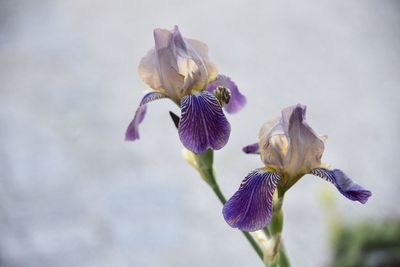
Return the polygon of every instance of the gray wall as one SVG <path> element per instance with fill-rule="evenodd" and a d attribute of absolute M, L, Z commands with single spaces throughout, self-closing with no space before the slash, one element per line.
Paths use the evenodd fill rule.
<path fill-rule="evenodd" d="M 216 155 L 216 168 L 222 189 L 228 197 L 234 192 L 247 172 L 261 166 L 260 158 L 241 154 L 241 147 L 256 140 L 258 129 L 265 120 L 278 115 L 283 107 L 298 103 L 308 104 L 308 121 L 316 131 L 329 136 L 323 160 L 344 171 L 374 194 L 366 205 L 348 201 L 327 183 L 315 177 L 306 176 L 288 192 L 286 199 L 284 239 L 294 266 L 325 266 L 330 259 L 327 213 L 320 201 L 321 192 L 329 191 L 335 199 L 343 221 L 349 223 L 399 216 L 400 171 L 398 155 L 400 83 L 400 1 L 329 1 L 325 0 L 259 1 L 126 1 L 122 0 L 110 1 L 19 1 L 0 1 L 0 266 L 12 267 L 73 266 L 239 266 L 262 266 L 256 256 L 239 232 L 228 227 L 222 218 L 220 205 L 207 186 L 181 158 L 181 144 L 166 111 L 179 112 L 173 103 L 165 100 L 149 105 L 148 115 L 141 128 L 141 141 L 134 143 L 123 142 L 124 132 L 146 87 L 135 72 L 139 61 L 153 44 L 152 29 L 156 27 L 171 28 L 177 23 L 184 35 L 208 43 L 211 57 L 219 66 L 220 72 L 232 77 L 247 97 L 248 105 L 244 111 L 230 118 L 232 133 L 229 144 Z"/>

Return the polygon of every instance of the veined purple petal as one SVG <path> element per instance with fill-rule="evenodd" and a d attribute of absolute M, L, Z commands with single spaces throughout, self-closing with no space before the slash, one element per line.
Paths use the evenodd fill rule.
<path fill-rule="evenodd" d="M 366 203 L 368 199 L 372 194 L 370 191 L 365 189 L 359 185 L 355 183 L 344 173 L 338 169 L 330 170 L 322 168 L 316 168 L 318 169 L 313 169 L 310 173 L 317 176 L 322 178 L 325 180 L 330 182 L 335 185 L 338 190 L 346 197 L 351 200 L 355 201 L 359 201 L 361 203 Z"/>
<path fill-rule="evenodd" d="M 246 102 L 246 97 L 240 93 L 237 86 L 228 76 L 222 75 L 218 75 L 216 79 L 208 85 L 206 90 L 212 93 L 215 91 L 218 86 L 221 86 L 229 89 L 231 93 L 231 97 L 229 101 L 224 107 L 224 108 L 227 112 L 232 114 L 237 112 L 243 108 L 245 106 Z"/>
<path fill-rule="evenodd" d="M 249 154 L 260 154 L 260 148 L 258 143 L 253 143 L 255 144 L 246 145 L 248 146 L 243 147 L 243 149 L 242 149 L 244 153 Z"/>
<path fill-rule="evenodd" d="M 249 174 L 242 182 L 239 189 L 226 203 L 223 208 L 223 214 L 226 221 L 231 227 L 246 231 L 255 231 L 261 229 L 271 221 L 273 210 L 273 195 L 280 178 L 280 174 L 275 172 L 267 172 L 262 169 L 257 169 Z"/>
<path fill-rule="evenodd" d="M 143 120 L 145 116 L 147 107 L 146 108 L 146 104 L 152 101 L 163 98 L 166 98 L 166 96 L 160 93 L 156 92 L 150 92 L 143 97 L 136 111 L 133 119 L 130 123 L 126 131 L 125 136 L 125 140 L 128 141 L 133 141 L 140 138 L 139 133 L 139 128 L 138 130 L 139 125 Z"/>
<path fill-rule="evenodd" d="M 230 125 L 226 118 L 218 101 L 212 94 L 206 91 L 204 91 L 198 94 L 188 95 L 183 98 L 181 102 L 181 118 L 178 129 L 181 142 L 188 149 L 195 153 L 201 153 L 210 148 L 217 150 L 223 147 L 228 141 L 230 133 Z"/>

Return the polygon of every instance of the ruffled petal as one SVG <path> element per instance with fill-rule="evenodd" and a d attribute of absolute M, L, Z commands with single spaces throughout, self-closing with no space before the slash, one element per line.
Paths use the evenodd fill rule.
<path fill-rule="evenodd" d="M 161 81 L 161 76 L 160 76 L 158 64 L 157 57 L 155 49 L 150 49 L 147 53 L 141 60 L 139 64 L 138 71 L 139 75 L 143 81 L 153 89 L 161 92 L 165 92 L 165 90 Z"/>
<path fill-rule="evenodd" d="M 125 140 L 128 141 L 133 141 L 140 138 L 139 133 L 139 128 L 138 130 L 139 125 L 143 120 L 145 116 L 146 112 L 146 104 L 150 102 L 159 99 L 168 97 L 163 94 L 156 92 L 150 92 L 143 97 L 136 111 L 133 119 L 130 123 L 126 131 L 125 136 Z"/>
<path fill-rule="evenodd" d="M 260 150 L 259 145 L 258 143 L 253 143 L 255 144 L 251 144 L 246 146 L 242 148 L 242 151 L 247 154 L 260 154 Z"/>
<path fill-rule="evenodd" d="M 305 121 L 306 106 L 298 104 L 298 105 L 287 108 L 282 111 L 281 124 L 287 138 L 288 144 L 288 151 L 286 156 L 285 154 L 284 165 L 284 171 L 290 175 L 288 176 L 295 176 L 299 174 L 307 173 L 311 170 L 320 166 L 321 162 L 321 158 L 324 150 L 324 142 Z"/>
<path fill-rule="evenodd" d="M 229 101 L 224 107 L 224 108 L 227 112 L 232 114 L 237 112 L 239 111 L 245 106 L 246 102 L 246 97 L 240 93 L 237 86 L 228 76 L 222 75 L 218 75 L 216 79 L 207 86 L 207 91 L 213 93 L 219 85 L 226 88 L 230 90 L 231 96 Z"/>
<path fill-rule="evenodd" d="M 175 29 L 171 31 L 164 29 L 155 29 L 154 32 L 155 45 L 156 67 L 158 74 L 160 78 L 161 86 L 164 89 L 168 96 L 177 101 L 183 93 L 183 89 L 185 81 L 185 77 L 179 71 L 177 51 L 177 45 L 180 47 L 179 50 L 185 49 L 185 45 L 181 36 L 180 35 L 179 30 Z"/>
<path fill-rule="evenodd" d="M 267 143 L 262 143 L 264 144 L 260 149 L 261 160 L 263 161 L 266 166 L 285 172 L 285 165 L 284 161 L 287 154 L 288 146 L 287 137 L 283 134 L 276 134 L 269 136 Z"/>
<path fill-rule="evenodd" d="M 266 166 L 279 170 L 283 172 L 284 170 L 284 158 L 286 157 L 288 149 L 288 145 L 287 138 L 280 122 L 280 118 L 275 118 L 275 119 L 265 122 L 259 132 L 260 155 L 262 160 Z"/>
<path fill-rule="evenodd" d="M 186 38 L 185 37 L 185 41 L 197 52 L 199 56 L 203 61 L 206 66 L 208 74 L 208 81 L 206 82 L 210 82 L 216 79 L 218 71 L 217 65 L 210 61 L 209 57 L 208 56 L 208 48 L 207 44 L 197 40 Z"/>
<path fill-rule="evenodd" d="M 155 48 L 149 51 L 145 57 L 141 61 L 139 67 L 139 74 L 144 81 L 152 88 L 167 95 L 177 103 L 185 95 L 191 92 L 203 90 L 209 82 L 216 77 L 216 67 L 208 58 L 207 49 L 207 45 L 199 41 L 183 38 L 177 26 L 172 30 L 160 29 L 154 29 Z"/>
<path fill-rule="evenodd" d="M 273 195 L 280 178 L 280 174 L 275 172 L 267 172 L 263 169 L 257 169 L 249 174 L 242 182 L 239 189 L 226 203 L 223 208 L 223 214 L 226 221 L 231 227 L 246 231 L 255 231 L 261 229 L 271 221 L 273 210 Z"/>
<path fill-rule="evenodd" d="M 181 110 L 182 112 L 178 130 L 181 142 L 185 147 L 195 153 L 202 153 L 209 148 L 217 150 L 223 147 L 227 142 L 229 138 L 231 128 L 229 123 L 226 118 L 218 101 L 213 95 L 206 91 L 197 94 L 189 95 L 184 97 L 181 102 Z"/>
<path fill-rule="evenodd" d="M 313 169 L 310 173 L 317 176 L 322 178 L 327 181 L 330 182 L 336 186 L 340 193 L 349 199 L 354 201 L 358 201 L 363 204 L 366 203 L 368 199 L 372 194 L 370 191 L 365 189 L 359 185 L 355 183 L 344 173 L 338 169 L 330 170 L 322 168 L 316 168 L 318 169 Z"/>

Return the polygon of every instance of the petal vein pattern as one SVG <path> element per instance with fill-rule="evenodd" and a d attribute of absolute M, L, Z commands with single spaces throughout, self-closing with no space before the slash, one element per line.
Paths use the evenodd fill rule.
<path fill-rule="evenodd" d="M 230 133 L 230 125 L 226 118 L 218 101 L 213 95 L 208 92 L 201 92 L 203 93 L 185 96 L 182 100 L 181 107 L 182 112 L 179 127 L 179 134 L 181 141 L 185 147 L 195 153 L 201 153 L 210 148 L 217 150 L 223 147 L 228 141 Z"/>
<path fill-rule="evenodd" d="M 273 195 L 274 193 L 280 178 L 280 174 L 276 172 L 267 172 L 263 169 L 257 169 L 249 174 L 242 182 L 238 191 L 228 200 L 223 209 L 224 218 L 231 227 L 238 228 L 245 231 L 255 231 L 263 228 L 267 224 L 269 223 L 272 217 L 273 207 Z"/>
<path fill-rule="evenodd" d="M 354 201 L 358 201 L 363 204 L 367 202 L 369 197 L 373 194 L 370 191 L 365 189 L 359 185 L 353 182 L 345 173 L 338 169 L 330 170 L 322 168 L 316 168 L 318 169 L 313 169 L 310 173 L 319 177 L 335 185 L 339 192 L 347 198 Z"/>

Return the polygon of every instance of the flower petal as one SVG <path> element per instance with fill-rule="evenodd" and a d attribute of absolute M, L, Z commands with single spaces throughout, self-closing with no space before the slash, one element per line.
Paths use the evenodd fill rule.
<path fill-rule="evenodd" d="M 243 152 L 247 154 L 260 154 L 260 150 L 259 145 L 258 143 L 253 143 L 255 144 L 251 144 L 246 146 L 242 148 Z"/>
<path fill-rule="evenodd" d="M 146 112 L 146 104 L 150 102 L 159 99 L 168 97 L 163 94 L 156 92 L 150 92 L 143 97 L 136 111 L 133 119 L 130 123 L 126 131 L 125 136 L 125 140 L 128 141 L 133 141 L 137 139 L 139 139 L 139 128 L 138 130 L 139 125 L 143 120 L 145 116 Z"/>
<path fill-rule="evenodd" d="M 193 39 L 185 38 L 185 41 L 192 47 L 194 51 L 196 51 L 198 55 L 203 61 L 207 69 L 208 75 L 208 81 L 206 82 L 210 82 L 216 79 L 218 71 L 216 64 L 215 64 L 209 60 L 208 53 L 208 45 L 200 41 Z"/>
<path fill-rule="evenodd" d="M 177 26 L 172 30 L 160 29 L 154 29 L 155 48 L 149 51 L 145 57 L 141 61 L 139 67 L 139 74 L 144 81 L 152 88 L 167 95 L 176 102 L 178 103 L 181 98 L 191 92 L 203 90 L 206 86 L 208 82 L 216 77 L 216 68 L 214 64 L 209 61 L 208 56 L 207 45 L 199 41 L 183 38 Z"/>
<path fill-rule="evenodd" d="M 280 118 L 278 117 L 264 123 L 262 127 L 259 132 L 260 155 L 262 160 L 266 166 L 279 170 L 284 171 L 284 163 L 283 159 L 287 156 L 288 146 L 287 138 L 283 130 Z"/>
<path fill-rule="evenodd" d="M 141 60 L 139 64 L 138 71 L 139 75 L 143 81 L 153 89 L 165 93 L 159 72 L 157 57 L 155 49 L 150 49 L 147 53 Z"/>
<path fill-rule="evenodd" d="M 338 190 L 346 197 L 351 200 L 355 201 L 359 201 L 361 203 L 366 203 L 368 199 L 372 194 L 370 191 L 365 189 L 359 185 L 355 183 L 344 173 L 338 169 L 330 170 L 322 168 L 316 168 L 318 169 L 313 169 L 310 173 L 317 176 L 322 178 L 327 181 L 335 185 Z"/>
<path fill-rule="evenodd" d="M 229 101 L 224 107 L 224 108 L 227 112 L 232 114 L 237 112 L 243 108 L 245 106 L 246 102 L 246 97 L 240 93 L 237 86 L 228 76 L 222 75 L 218 75 L 216 79 L 208 85 L 207 90 L 208 91 L 212 93 L 215 91 L 218 86 L 221 86 L 229 89 L 231 93 L 231 97 Z"/>
<path fill-rule="evenodd" d="M 201 93 L 185 96 L 181 102 L 181 119 L 179 125 L 179 134 L 182 144 L 188 149 L 195 153 L 202 153 L 210 148 L 217 150 L 223 147 L 228 141 L 230 133 L 230 125 L 226 118 L 218 101 L 211 93 L 205 91 Z"/>
<path fill-rule="evenodd" d="M 223 208 L 223 214 L 226 221 L 231 227 L 246 231 L 255 231 L 263 228 L 267 224 L 269 223 L 272 217 L 273 207 L 273 195 L 280 178 L 280 174 L 275 172 L 267 172 L 263 169 L 257 169 L 249 174 L 242 182 L 239 189 L 228 201 Z"/>
<path fill-rule="evenodd" d="M 180 46 L 180 50 L 185 49 L 185 45 L 179 31 L 176 34 L 175 29 L 171 31 L 163 29 L 154 29 L 155 48 L 155 52 L 157 68 L 157 71 L 160 78 L 161 86 L 166 92 L 170 97 L 176 101 L 180 98 L 184 85 L 185 76 L 179 73 L 178 58 L 176 52 L 177 49 L 176 44 Z"/>
<path fill-rule="evenodd" d="M 298 105 L 287 108 L 282 111 L 281 124 L 287 138 L 288 144 L 288 153 L 284 160 L 285 172 L 289 174 L 289 176 L 295 176 L 299 174 L 307 173 L 313 169 L 319 167 L 321 163 L 321 159 L 324 149 L 324 142 L 305 121 L 306 106 L 298 104 Z"/>

